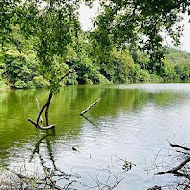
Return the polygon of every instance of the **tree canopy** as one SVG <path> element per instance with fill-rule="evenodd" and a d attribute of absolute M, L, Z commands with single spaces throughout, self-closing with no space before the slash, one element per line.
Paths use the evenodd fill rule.
<path fill-rule="evenodd" d="M 112 46 L 115 46 L 120 49 L 124 48 L 128 45 L 131 53 L 134 59 L 137 51 L 142 50 L 148 54 L 150 58 L 150 64 L 146 66 L 149 71 L 160 73 L 160 64 L 164 54 L 163 48 L 163 44 L 164 38 L 162 34 L 163 32 L 172 38 L 174 43 L 178 45 L 180 42 L 180 37 L 182 34 L 183 28 L 180 22 L 182 19 L 182 13 L 186 12 L 190 13 L 190 1 L 182 0 L 177 1 L 169 0 L 130 0 L 132 1 L 124 0 L 115 0 L 107 1 L 104 0 L 100 1 L 101 8 L 102 8 L 100 13 L 97 17 L 95 21 L 95 29 L 93 35 L 101 49 L 101 51 L 105 51 Z"/>
<path fill-rule="evenodd" d="M 78 73 L 73 75 L 74 78 L 78 77 L 81 82 L 90 80 L 97 81 L 101 80 L 99 73 L 103 75 L 110 81 L 124 81 L 129 76 L 137 76 L 136 72 L 140 69 L 145 69 L 150 74 L 156 74 L 161 76 L 163 71 L 163 60 L 165 49 L 163 45 L 164 38 L 162 32 L 166 33 L 173 39 L 174 43 L 179 44 L 179 40 L 183 29 L 180 22 L 182 19 L 182 14 L 186 12 L 190 13 L 190 0 L 139 0 L 100 0 L 99 3 L 101 7 L 98 15 L 94 20 L 94 29 L 85 34 L 81 28 L 79 20 L 79 10 L 80 4 L 85 2 L 88 6 L 92 6 L 93 0 L 46 0 L 42 1 L 38 0 L 28 0 L 24 1 L 16 0 L 2 0 L 0 7 L 0 31 L 1 51 L 4 61 L 10 63 L 5 66 L 9 68 L 19 62 L 26 63 L 26 52 L 23 52 L 23 47 L 27 40 L 27 50 L 31 50 L 35 52 L 36 60 L 34 67 L 29 66 L 28 70 L 38 68 L 38 75 L 40 75 L 48 82 L 50 91 L 54 93 L 58 92 L 59 88 L 59 82 L 64 74 L 70 69 L 75 69 Z M 16 56 L 7 52 L 7 48 L 10 43 L 14 44 L 19 52 Z M 140 61 L 142 57 L 143 51 L 146 55 L 144 58 L 145 64 Z M 22 36 L 22 40 L 17 38 L 18 35 Z M 17 35 L 13 35 L 16 29 Z M 134 67 L 132 64 L 139 63 Z M 7 77 L 9 72 L 5 71 Z M 136 71 L 131 71 L 133 67 Z M 35 77 L 33 74 L 30 78 Z M 21 64 L 18 68 L 22 68 Z"/>

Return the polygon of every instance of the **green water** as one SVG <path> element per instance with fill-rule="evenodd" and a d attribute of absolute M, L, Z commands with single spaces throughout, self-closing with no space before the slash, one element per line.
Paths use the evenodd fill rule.
<path fill-rule="evenodd" d="M 146 189 L 154 185 L 162 185 L 170 181 L 169 177 L 152 177 L 156 170 L 146 171 L 153 167 L 153 163 L 158 152 L 162 149 L 166 151 L 169 146 L 166 139 L 176 143 L 190 143 L 187 135 L 190 131 L 190 119 L 189 115 L 190 111 L 190 84 L 138 84 L 134 85 L 79 86 L 69 86 L 62 88 L 60 93 L 54 96 L 50 108 L 50 124 L 56 124 L 55 133 L 40 131 L 34 128 L 27 120 L 28 117 L 34 119 L 38 116 L 35 101 L 37 98 L 41 104 L 45 102 L 48 95 L 48 91 L 42 90 L 10 90 L 0 92 L 0 164 L 12 168 L 23 165 L 32 171 L 37 167 L 40 173 L 42 160 L 49 167 L 59 168 L 59 170 L 69 173 L 74 172 L 81 176 L 80 181 L 92 185 L 94 180 L 92 180 L 93 176 L 97 176 L 96 171 L 101 180 L 107 179 L 107 174 L 105 169 L 109 169 L 115 174 L 119 175 L 122 171 L 123 162 L 119 158 L 128 160 L 136 164 L 131 170 L 122 174 L 123 179 L 117 188 L 122 190 L 127 189 Z M 99 98 L 102 100 L 90 111 L 83 118 L 78 114 Z M 84 187 L 76 184 L 76 189 L 84 189 Z M 73 145 L 78 151 L 72 151 Z M 59 181 L 60 185 L 66 183 Z"/>

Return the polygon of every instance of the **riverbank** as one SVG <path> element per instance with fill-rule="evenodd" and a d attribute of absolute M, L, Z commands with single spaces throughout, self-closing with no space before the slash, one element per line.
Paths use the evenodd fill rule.
<path fill-rule="evenodd" d="M 179 81 L 181 82 L 190 80 L 190 53 L 185 52 L 174 49 L 168 48 L 165 57 L 161 63 L 154 64 L 150 62 L 148 55 L 147 55 L 142 52 L 138 52 L 137 58 L 134 59 L 128 50 L 119 51 L 115 50 L 111 53 L 109 59 L 103 60 L 104 61 L 97 60 L 91 55 L 89 50 L 79 54 L 72 49 L 68 49 L 66 60 L 59 62 L 60 57 L 54 60 L 61 71 L 75 70 L 76 72 L 67 77 L 61 85 L 94 84 L 115 84 L 149 82 L 172 82 Z M 19 89 L 24 89 L 41 88 L 48 86 L 48 82 L 55 80 L 57 71 L 52 72 L 49 76 L 46 76 L 46 67 L 41 68 L 42 64 L 36 54 L 32 47 L 26 45 L 24 51 L 20 52 L 13 45 L 7 46 L 7 51 L 3 52 L 0 52 L 0 88 L 6 88 L 6 85 Z M 61 73 L 59 77 L 61 78 Z"/>
<path fill-rule="evenodd" d="M 85 85 L 111 85 L 116 84 L 114 85 L 121 84 L 139 84 L 160 83 L 189 83 L 190 81 L 188 80 L 175 80 L 177 81 L 170 80 L 166 81 L 161 78 L 158 76 L 153 76 L 152 80 L 142 80 L 131 82 L 130 81 L 123 83 L 114 83 L 110 81 L 107 80 L 107 81 L 97 84 L 89 83 L 91 84 L 82 84 Z M 14 86 L 3 81 L 0 81 L 0 91 L 4 91 L 10 89 L 17 89 L 15 90 L 24 89 L 47 89 L 48 87 L 48 82 L 38 83 L 36 84 L 38 85 L 27 85 L 21 86 L 23 85 L 15 86 Z M 81 84 L 68 84 L 62 83 L 61 86 L 76 86 Z"/>

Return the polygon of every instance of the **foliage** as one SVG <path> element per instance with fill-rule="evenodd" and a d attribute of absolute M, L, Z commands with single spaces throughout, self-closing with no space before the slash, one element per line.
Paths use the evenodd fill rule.
<path fill-rule="evenodd" d="M 119 52 L 115 50 L 115 51 L 111 53 L 112 58 L 110 66 L 111 65 L 113 66 L 112 70 L 114 71 L 113 75 L 114 80 L 112 81 L 117 82 L 128 82 L 130 80 L 130 76 L 133 69 L 134 71 L 134 62 L 128 50 L 123 51 L 119 51 Z"/>
<path fill-rule="evenodd" d="M 3 89 L 7 87 L 7 85 L 4 81 L 0 81 L 0 89 Z"/>
<path fill-rule="evenodd" d="M 78 5 L 78 1 L 72 1 L 72 4 L 68 1 L 46 1 L 46 3 L 42 5 L 36 4 L 36 1 L 32 1 L 32 3 L 29 2 L 23 5 L 23 9 L 26 9 L 23 13 L 24 16 L 29 14 L 32 17 L 29 21 L 29 23 L 24 23 L 23 28 L 28 30 L 23 32 L 28 35 L 31 31 L 33 36 L 34 34 L 37 40 L 34 46 L 36 50 L 38 59 L 40 63 L 40 73 L 47 82 L 48 80 L 50 92 L 55 93 L 59 92 L 59 82 L 66 71 L 68 71 L 68 66 L 64 63 L 64 59 L 67 53 L 67 46 L 73 42 L 77 36 L 77 31 L 80 31 L 80 27 L 78 21 L 78 16 L 77 11 Z M 41 9 L 37 8 L 41 5 Z"/>
<path fill-rule="evenodd" d="M 101 10 L 94 23 L 96 27 L 94 31 L 92 32 L 92 36 L 96 41 L 94 48 L 97 46 L 97 52 L 102 51 L 104 56 L 115 46 L 120 49 L 121 49 L 127 45 L 129 46 L 131 54 L 134 55 L 136 54 L 138 50 L 142 50 L 149 55 L 149 63 L 147 64 L 147 68 L 151 74 L 152 73 L 160 74 L 160 69 L 162 60 L 164 56 L 164 49 L 162 44 L 163 40 L 161 33 L 163 31 L 169 35 L 173 40 L 175 44 L 179 44 L 179 40 L 183 28 L 180 23 L 182 19 L 180 13 L 184 13 L 184 12 L 189 10 L 190 2 L 185 0 L 177 1 L 159 1 L 155 0 L 151 1 L 144 0 L 130 1 L 121 1 L 109 0 L 111 1 L 100 0 Z M 133 56 L 135 62 L 135 56 Z"/>
<path fill-rule="evenodd" d="M 19 80 L 15 82 L 14 86 L 19 89 L 23 88 L 27 88 L 27 84 L 23 81 Z"/>
<path fill-rule="evenodd" d="M 20 79 L 26 82 L 31 81 L 34 76 L 37 75 L 36 70 L 36 63 L 34 58 L 33 60 L 29 54 L 26 59 L 25 55 L 12 51 L 14 52 L 7 52 L 4 56 L 3 64 L 4 62 L 6 72 L 3 73 L 3 76 L 7 79 L 12 83 L 13 83 Z"/>
<path fill-rule="evenodd" d="M 114 82 L 119 83 L 149 81 L 158 81 L 189 80 L 190 66 L 190 54 L 173 49 L 168 49 L 162 45 L 163 38 L 160 34 L 164 31 L 178 44 L 182 28 L 180 24 L 181 17 L 180 13 L 187 11 L 189 7 L 189 1 L 182 0 L 178 1 L 148 1 L 144 0 L 130 1 L 100 0 L 101 9 L 97 17 L 94 21 L 95 28 L 92 31 L 84 33 L 80 27 L 78 10 L 81 2 L 80 0 L 68 1 L 39 1 L 34 0 L 21 2 L 22 1 L 10 1 L 4 0 L 1 7 L 0 28 L 0 79 L 14 87 L 19 88 L 39 88 L 47 85 L 51 93 L 56 93 L 59 91 L 60 81 L 63 75 L 70 69 L 77 71 L 71 75 L 61 84 L 94 84 Z M 94 0 L 85 0 L 86 4 L 91 6 Z M 166 57 L 164 58 L 164 51 L 167 51 Z"/>
<path fill-rule="evenodd" d="M 95 58 L 92 51 L 90 42 L 84 43 L 85 39 L 81 39 L 80 50 L 76 49 L 75 45 L 68 46 L 66 54 L 64 58 L 58 56 L 54 56 L 54 61 L 52 62 L 54 70 L 49 71 L 51 77 L 56 76 L 56 71 L 62 70 L 61 72 L 65 71 L 69 69 L 76 70 L 77 72 L 70 75 L 63 83 L 68 85 L 79 84 L 106 84 L 110 82 L 119 83 L 123 83 L 149 81 L 187 81 L 190 77 L 190 54 L 173 49 L 167 49 L 168 52 L 165 58 L 160 65 L 160 74 L 151 74 L 148 69 L 149 58 L 147 54 L 140 52 L 136 55 L 136 63 L 134 60 L 128 49 L 118 51 L 115 47 L 110 54 L 110 56 L 105 63 Z M 20 53 L 12 42 L 10 42 L 5 46 L 6 50 L 5 52 L 0 54 L 0 70 L 1 80 L 4 80 L 3 85 L 8 81 L 10 85 L 19 88 L 40 88 L 45 86 L 49 86 L 49 80 L 52 79 L 47 77 L 45 79 L 37 58 L 36 53 L 33 49 L 31 44 L 27 40 L 22 42 L 22 48 Z M 57 77 L 55 81 L 56 83 Z"/>

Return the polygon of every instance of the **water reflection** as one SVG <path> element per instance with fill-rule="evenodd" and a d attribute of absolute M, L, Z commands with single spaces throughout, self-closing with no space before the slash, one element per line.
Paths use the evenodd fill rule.
<path fill-rule="evenodd" d="M 122 158 L 126 158 L 142 166 L 142 159 L 152 160 L 156 151 L 168 144 L 165 139 L 170 138 L 177 143 L 181 136 L 183 136 L 183 131 L 188 131 L 187 127 L 190 119 L 188 115 L 190 104 L 190 98 L 189 96 L 190 88 L 186 83 L 184 87 L 183 84 L 167 88 L 167 84 L 163 85 L 124 85 L 90 86 L 72 86 L 64 87 L 59 94 L 53 97 L 49 112 L 50 118 L 50 123 L 56 124 L 56 133 L 48 133 L 41 137 L 41 132 L 35 129 L 31 124 L 27 122 L 27 118 L 36 118 L 38 112 L 35 103 L 36 97 L 41 105 L 47 100 L 48 92 L 44 90 L 24 90 L 0 92 L 0 164 L 10 165 L 17 161 L 26 153 L 26 157 L 30 158 L 30 162 L 36 161 L 36 154 L 41 164 L 48 163 L 55 170 L 65 171 L 64 167 L 69 171 L 73 164 L 81 171 L 93 171 L 95 167 L 99 167 L 105 165 L 113 154 L 119 154 Z M 83 117 L 78 115 L 98 98 L 102 99 L 92 110 Z M 78 146 L 80 153 L 73 153 L 71 148 L 73 144 Z M 139 173 L 141 169 L 137 167 L 135 172 Z M 132 170 L 132 177 L 137 176 Z M 133 187 L 128 180 L 126 183 L 130 184 L 129 188 Z M 120 166 L 117 166 L 115 170 L 119 170 Z M 133 189 L 138 189 L 135 185 Z M 63 168 L 62 163 L 65 163 Z"/>
<path fill-rule="evenodd" d="M 83 115 L 82 116 L 83 118 L 91 124 L 96 127 L 98 127 L 98 124 L 91 120 L 90 118 Z"/>
<path fill-rule="evenodd" d="M 41 159 L 42 156 L 40 154 L 40 147 L 41 143 L 45 140 L 47 149 L 48 151 L 49 157 L 53 164 L 54 165 L 55 165 L 54 158 L 52 152 L 52 148 L 50 143 L 50 139 L 47 137 L 55 137 L 55 129 L 53 129 L 46 131 L 46 134 L 39 139 L 35 145 L 35 146 L 34 150 L 33 150 L 29 160 L 30 163 L 32 161 L 36 153 L 37 154 L 40 156 L 40 161 Z M 43 159 L 42 162 L 43 163 L 44 163 Z"/>
<path fill-rule="evenodd" d="M 46 165 L 48 162 L 48 166 L 50 162 L 53 167 L 53 168 L 48 168 L 49 170 L 51 169 L 52 174 L 53 173 L 56 172 L 60 172 L 64 177 L 68 177 L 71 175 L 68 175 L 64 172 L 60 170 L 57 166 L 55 161 L 53 148 L 52 146 L 55 136 L 55 129 L 50 129 L 52 130 L 48 130 L 45 135 L 40 138 L 35 145 L 35 146 L 34 150 L 33 150 L 29 160 L 29 163 L 31 163 L 34 158 L 35 154 L 39 157 L 40 163 L 43 169 L 48 167 Z M 40 151 L 40 146 L 41 144 L 45 144 L 48 155 L 47 157 L 44 156 L 44 152 L 42 151 Z M 42 142 L 45 141 L 45 143 Z"/>
<path fill-rule="evenodd" d="M 175 105 L 175 102 L 182 101 L 184 97 L 183 94 L 168 92 L 148 92 L 142 89 L 126 89 L 112 88 L 109 86 L 70 86 L 62 89 L 60 93 L 53 98 L 50 110 L 50 122 L 57 124 L 57 138 L 64 135 L 69 136 L 73 136 L 75 139 L 80 134 L 82 126 L 84 122 L 83 118 L 79 116 L 79 113 L 91 104 L 95 100 L 101 97 L 101 101 L 96 106 L 85 118 L 93 125 L 97 125 L 96 122 L 101 116 L 106 117 L 108 116 L 115 117 L 122 112 L 127 112 L 140 111 L 145 107 L 147 103 L 152 103 L 158 106 L 166 107 Z M 6 150 L 12 147 L 16 141 L 19 144 L 27 143 L 29 139 L 35 139 L 36 133 L 38 133 L 27 121 L 27 117 L 36 118 L 37 114 L 37 109 L 35 103 L 36 97 L 42 105 L 48 95 L 48 92 L 43 90 L 9 90 L 11 91 L 1 92 L 0 96 L 0 158 L 8 157 Z M 89 115 L 94 119 L 89 119 L 88 115 Z"/>

